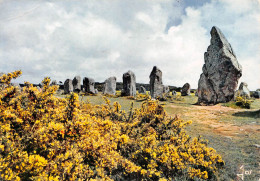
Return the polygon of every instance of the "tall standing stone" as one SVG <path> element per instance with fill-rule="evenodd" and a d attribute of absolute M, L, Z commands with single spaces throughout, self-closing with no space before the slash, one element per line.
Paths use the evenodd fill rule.
<path fill-rule="evenodd" d="M 76 92 L 80 92 L 81 88 L 81 77 L 79 76 L 75 76 L 72 82 L 73 86 L 73 91 Z"/>
<path fill-rule="evenodd" d="M 96 94 L 95 87 L 94 89 L 95 83 L 95 82 L 93 78 L 84 77 L 83 82 L 83 87 L 85 91 L 85 92 L 93 94 Z"/>
<path fill-rule="evenodd" d="M 155 66 L 154 66 L 152 71 L 150 75 L 150 93 L 152 98 L 162 97 L 163 91 L 162 75 L 162 71 Z"/>
<path fill-rule="evenodd" d="M 239 78 L 242 76 L 242 69 L 241 65 L 237 62 L 236 56 L 231 46 L 225 37 L 220 30 L 220 29 L 214 26 L 211 30 L 211 42 L 204 55 L 205 63 L 202 68 L 203 72 L 200 77 L 198 85 L 198 103 L 213 104 L 224 102 L 228 102 L 234 98 L 235 91 L 237 87 Z"/>
<path fill-rule="evenodd" d="M 136 94 L 136 79 L 135 74 L 131 71 L 129 69 L 129 71 L 123 74 L 123 89 L 124 89 L 123 93 L 125 93 L 122 95 L 127 96 L 135 96 Z"/>
<path fill-rule="evenodd" d="M 116 77 L 111 77 L 107 79 L 106 78 L 103 89 L 103 94 L 107 94 L 114 95 L 116 94 Z"/>
<path fill-rule="evenodd" d="M 250 98 L 250 92 L 248 88 L 248 84 L 245 82 L 241 82 L 239 87 L 238 92 L 239 96 L 243 96 L 249 98 Z"/>
<path fill-rule="evenodd" d="M 73 89 L 72 80 L 70 79 L 66 79 L 64 83 L 64 93 L 67 94 L 68 94 L 73 91 Z"/>
<path fill-rule="evenodd" d="M 181 96 L 185 96 L 190 95 L 190 84 L 189 83 L 185 83 L 182 88 L 181 91 Z"/>

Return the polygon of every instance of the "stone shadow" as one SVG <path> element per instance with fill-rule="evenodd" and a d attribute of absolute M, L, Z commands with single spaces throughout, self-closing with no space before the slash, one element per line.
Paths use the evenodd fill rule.
<path fill-rule="evenodd" d="M 260 110 L 256 110 L 258 111 L 249 111 L 239 112 L 232 114 L 233 116 L 242 117 L 247 117 L 256 118 L 260 118 Z"/>

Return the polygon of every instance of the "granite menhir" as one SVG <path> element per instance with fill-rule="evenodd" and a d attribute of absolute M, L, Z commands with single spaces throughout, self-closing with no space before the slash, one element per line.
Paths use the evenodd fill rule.
<path fill-rule="evenodd" d="M 124 92 L 123 90 L 124 94 L 122 95 L 127 96 L 135 96 L 136 94 L 136 79 L 135 74 L 131 71 L 129 69 L 129 71 L 123 74 L 123 86 Z"/>
<path fill-rule="evenodd" d="M 210 44 L 207 49 L 207 52 L 205 52 L 204 57 L 205 63 L 202 68 L 203 72 L 200 77 L 198 84 L 198 104 L 214 104 L 228 102 L 234 98 L 236 88 L 237 88 L 239 79 L 242 75 L 242 66 L 238 62 L 235 54 L 231 46 L 225 37 L 222 33 L 220 29 L 214 26 L 211 30 L 210 35 L 211 33 L 211 40 Z"/>
<path fill-rule="evenodd" d="M 162 76 L 162 72 L 158 67 L 154 66 L 152 71 L 150 75 L 150 94 L 153 99 L 159 98 L 162 97 L 163 93 L 163 89 L 164 85 L 163 87 Z"/>

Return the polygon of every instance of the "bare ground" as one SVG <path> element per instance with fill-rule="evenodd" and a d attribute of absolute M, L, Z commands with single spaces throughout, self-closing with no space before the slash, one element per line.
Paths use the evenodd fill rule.
<path fill-rule="evenodd" d="M 192 105 L 192 106 L 184 108 L 184 109 L 188 111 L 184 111 L 181 115 L 188 118 L 194 122 L 194 123 L 198 123 L 206 126 L 202 128 L 206 130 L 206 129 L 210 130 L 219 135 L 234 138 L 238 135 L 245 134 L 249 134 L 260 133 L 260 126 L 257 122 L 258 120 L 258 123 L 260 118 L 254 122 L 249 123 L 244 125 L 239 125 L 233 124 L 231 119 L 231 123 L 225 121 L 219 121 L 224 117 L 232 119 L 232 115 L 237 114 L 244 112 L 245 112 L 245 110 L 235 109 L 229 107 L 221 106 L 223 105 L 206 106 L 202 106 Z M 171 108 L 176 109 L 183 109 L 183 108 L 182 106 L 174 105 L 170 105 Z M 255 110 L 251 110 L 249 111 L 253 111 Z"/>

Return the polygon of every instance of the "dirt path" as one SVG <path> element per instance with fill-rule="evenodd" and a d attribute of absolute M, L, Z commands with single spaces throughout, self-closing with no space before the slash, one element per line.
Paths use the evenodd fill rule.
<path fill-rule="evenodd" d="M 255 123 L 249 122 L 248 124 L 242 125 L 237 125 L 230 123 L 221 121 L 221 118 L 226 117 L 232 120 L 232 114 L 243 112 L 246 110 L 234 109 L 232 108 L 219 105 L 209 106 L 194 106 L 186 107 L 175 105 L 169 105 L 174 109 L 181 109 L 186 110 L 181 114 L 195 123 L 197 123 L 205 125 L 206 126 L 202 129 L 207 129 L 216 133 L 224 136 L 233 138 L 234 137 L 241 134 L 245 135 L 249 134 L 260 133 L 260 125 Z M 229 121 L 232 122 L 234 121 Z"/>

